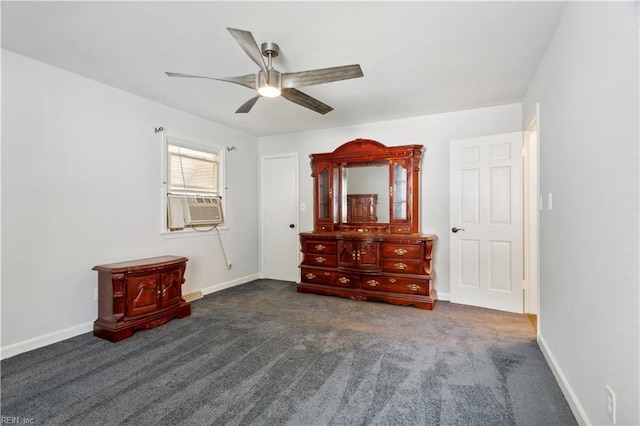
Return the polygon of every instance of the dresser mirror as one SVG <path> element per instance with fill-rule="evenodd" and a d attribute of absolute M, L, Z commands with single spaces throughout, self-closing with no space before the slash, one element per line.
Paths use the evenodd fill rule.
<path fill-rule="evenodd" d="M 360 222 L 389 222 L 389 161 L 375 163 L 351 164 L 344 166 L 342 171 L 343 177 L 341 192 L 343 195 L 341 217 L 343 223 Z M 369 219 L 357 220 L 367 216 L 363 214 L 359 215 L 355 214 L 356 207 L 359 211 L 368 208 L 371 214 Z"/>

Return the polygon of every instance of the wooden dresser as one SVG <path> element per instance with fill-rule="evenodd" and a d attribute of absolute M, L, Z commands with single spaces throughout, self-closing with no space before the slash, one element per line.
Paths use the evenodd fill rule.
<path fill-rule="evenodd" d="M 381 234 L 350 232 L 338 232 L 325 235 L 318 233 L 302 233 L 300 238 L 304 257 L 301 267 L 301 282 L 297 288 L 301 292 L 340 296 L 358 300 L 382 301 L 402 305 L 414 305 L 419 308 L 432 309 L 436 298 L 435 290 L 431 287 L 432 272 L 431 265 L 434 236 Z"/>
<path fill-rule="evenodd" d="M 297 286 L 298 292 L 346 297 L 357 300 L 381 301 L 401 305 L 413 305 L 419 308 L 433 309 L 436 299 L 436 292 L 433 287 L 432 253 L 436 235 L 419 233 L 419 167 L 422 150 L 422 145 L 387 147 L 374 140 L 356 139 L 341 146 L 331 153 L 311 155 L 311 167 L 314 180 L 314 231 L 299 234 L 303 256 L 301 266 L 301 281 Z M 362 208 L 354 209 L 356 203 L 371 205 L 375 204 L 385 207 L 374 211 L 364 212 Z M 365 192 L 357 198 L 349 194 L 350 187 Z"/>
<path fill-rule="evenodd" d="M 115 342 L 128 338 L 138 329 L 149 329 L 163 324 L 174 318 L 182 318 L 190 315 L 192 307 L 182 299 L 182 289 L 187 258 L 175 256 L 163 256 L 97 266 L 91 269 L 98 271 L 98 317 L 94 324 L 94 335 Z"/>

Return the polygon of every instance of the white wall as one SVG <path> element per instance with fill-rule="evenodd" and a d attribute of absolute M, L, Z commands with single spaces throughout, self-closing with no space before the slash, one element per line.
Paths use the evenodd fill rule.
<path fill-rule="evenodd" d="M 523 101 L 523 116 L 526 120 L 535 110 L 536 101 L 540 103 L 540 189 L 542 194 L 553 193 L 553 210 L 544 209 L 540 216 L 540 341 L 583 422 L 600 425 L 612 424 L 605 413 L 605 385 L 609 385 L 617 396 L 617 424 L 636 425 L 640 423 L 639 408 L 639 336 L 639 216 L 638 3 L 596 3 L 570 2 Z"/>
<path fill-rule="evenodd" d="M 183 255 L 189 258 L 183 292 L 206 291 L 255 278 L 258 272 L 257 217 L 257 142 L 256 138 L 12 53 L 2 51 L 2 353 L 4 357 L 91 330 L 98 313 L 93 291 L 97 284 L 97 272 L 90 270 L 94 265 L 168 254 Z M 222 234 L 226 251 L 234 265 L 227 271 L 215 232 L 188 238 L 165 237 L 161 236 L 161 134 L 154 134 L 154 127 L 161 127 L 195 139 L 237 148 L 227 153 L 227 190 L 224 199 L 230 229 Z"/>
<path fill-rule="evenodd" d="M 412 118 L 316 131 L 265 137 L 259 139 L 259 155 L 266 155 L 291 152 L 298 152 L 300 160 L 300 202 L 309 207 L 304 212 L 300 212 L 300 231 L 313 230 L 313 192 L 309 158 L 309 154 L 315 153 L 330 152 L 345 142 L 358 138 L 372 139 L 389 146 L 412 144 L 423 144 L 426 150 L 423 156 L 421 170 L 421 232 L 438 235 L 434 253 L 435 287 L 440 298 L 449 299 L 449 140 L 484 136 L 521 130 L 521 104 L 508 105 Z"/>

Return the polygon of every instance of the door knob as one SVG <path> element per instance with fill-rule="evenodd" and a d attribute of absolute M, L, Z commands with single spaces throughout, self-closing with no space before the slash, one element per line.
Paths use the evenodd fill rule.
<path fill-rule="evenodd" d="M 289 226 L 290 228 L 294 228 L 296 226 L 294 224 L 290 224 Z"/>
<path fill-rule="evenodd" d="M 450 230 L 454 233 L 457 233 L 459 231 L 464 231 L 466 230 L 462 228 L 458 228 L 454 227 Z"/>

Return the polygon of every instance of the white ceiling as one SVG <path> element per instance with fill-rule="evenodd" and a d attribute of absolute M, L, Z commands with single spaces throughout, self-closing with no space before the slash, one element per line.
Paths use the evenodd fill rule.
<path fill-rule="evenodd" d="M 561 15 L 565 3 L 557 2 L 184 2 L 1 2 L 2 47 L 34 59 L 257 136 L 271 135 L 410 117 L 517 102 L 521 100 Z M 359 63 L 365 77 L 303 88 L 304 92 L 335 108 L 324 116 L 280 98 L 261 98 L 249 114 L 235 114 L 235 110 L 254 95 L 253 90 L 237 85 L 213 80 L 168 78 L 165 71 L 206 76 L 235 76 L 258 72 L 258 68 L 243 51 L 227 31 L 226 26 L 251 31 L 259 45 L 263 42 L 276 42 L 280 47 L 280 56 L 274 59 L 274 67 L 283 73 Z"/>

